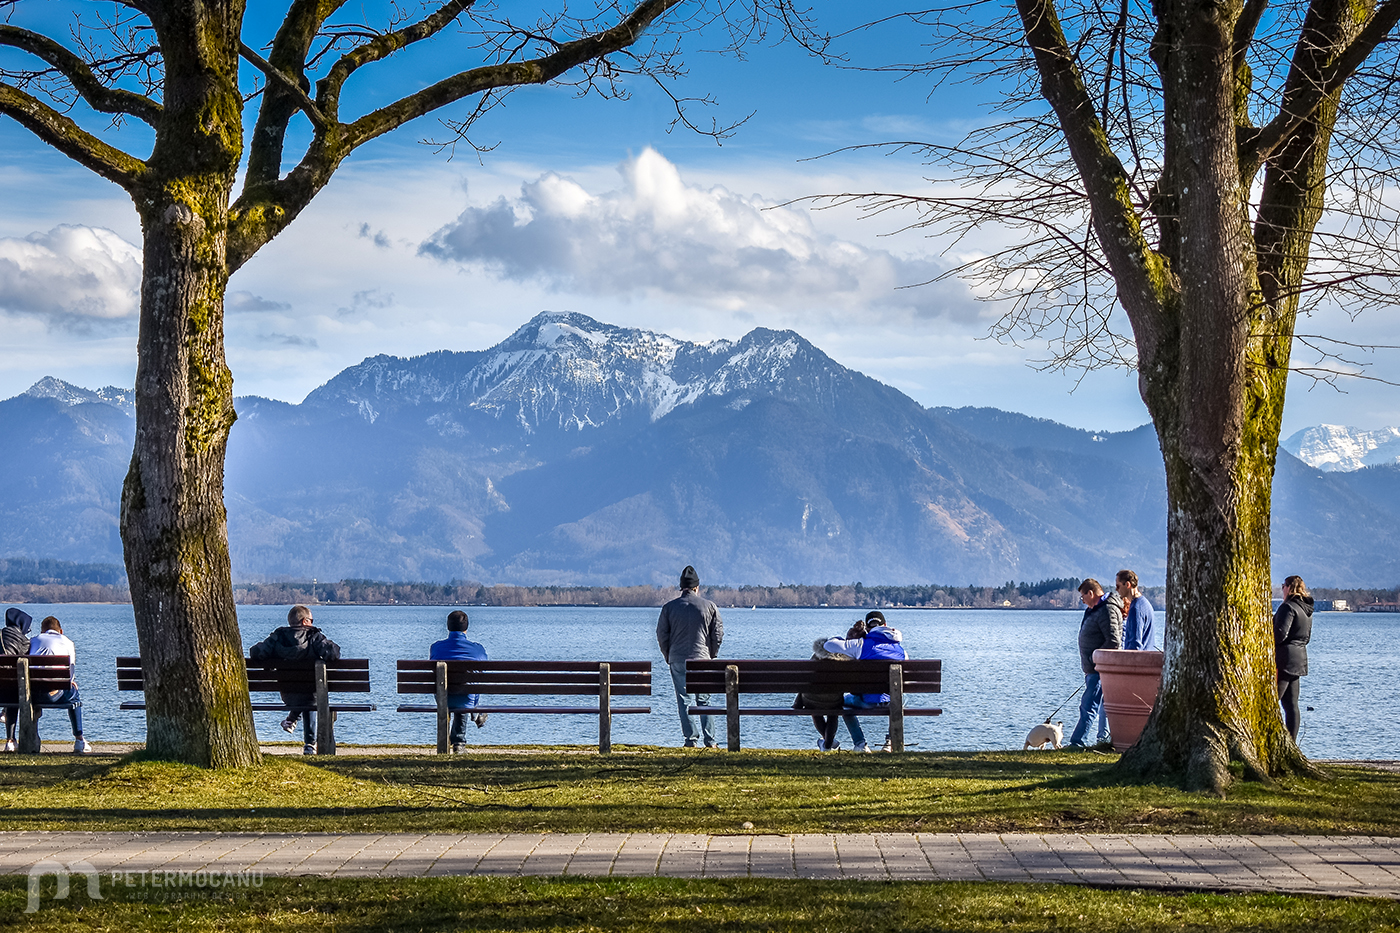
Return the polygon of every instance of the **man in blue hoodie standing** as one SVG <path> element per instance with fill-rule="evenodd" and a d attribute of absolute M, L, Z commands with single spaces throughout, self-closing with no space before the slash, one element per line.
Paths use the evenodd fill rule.
<path fill-rule="evenodd" d="M 901 660 L 908 658 L 902 643 L 902 633 L 888 625 L 882 612 L 874 609 L 865 616 L 867 631 L 865 637 L 847 639 L 833 638 L 826 641 L 822 648 L 833 654 L 845 655 L 854 659 Z M 848 708 L 859 709 L 877 708 L 889 705 L 891 698 L 888 693 L 859 695 L 845 694 L 843 705 Z M 854 750 L 859 753 L 867 753 L 872 751 L 868 745 L 857 716 L 850 714 L 843 717 L 854 744 Z"/>
<path fill-rule="evenodd" d="M 466 635 L 469 625 L 468 615 L 463 610 L 453 610 L 447 617 L 448 637 L 431 644 L 429 660 L 489 660 L 486 650 L 481 644 L 468 640 Z M 448 694 L 448 704 L 453 713 L 449 739 L 452 754 L 459 754 L 464 750 L 468 715 L 480 727 L 485 725 L 486 713 L 470 713 L 471 709 L 479 704 L 479 694 Z"/>

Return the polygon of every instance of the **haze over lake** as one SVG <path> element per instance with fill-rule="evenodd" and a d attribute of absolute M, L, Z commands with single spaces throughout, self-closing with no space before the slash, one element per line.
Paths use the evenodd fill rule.
<path fill-rule="evenodd" d="M 1043 720 L 1082 683 L 1075 643 L 1080 611 L 884 610 L 913 657 L 943 659 L 944 693 L 910 698 L 910 705 L 941 706 L 943 717 L 906 719 L 906 737 L 916 750 L 1019 750 L 1030 727 Z M 1301 697 L 1305 707 L 1300 745 L 1307 756 L 1319 758 L 1394 758 L 1400 745 L 1400 728 L 1393 714 L 1394 672 L 1400 664 L 1396 615 L 1321 612 L 1316 616 Z M 472 639 L 484 644 L 493 659 L 651 660 L 655 664 L 651 714 L 614 717 L 613 742 L 677 746 L 681 740 L 669 679 L 655 643 L 656 609 L 469 607 Z M 342 744 L 387 743 L 432 744 L 435 717 L 396 713 L 395 660 L 426 657 L 431 642 L 443 637 L 448 607 L 314 606 L 316 624 L 342 647 L 343 657 L 369 657 L 377 712 L 341 715 L 336 738 Z M 130 605 L 25 605 L 36 620 L 56 614 L 76 644 L 86 732 L 93 741 L 145 741 L 144 714 L 120 711 L 116 688 L 114 657 L 139 653 Z M 862 612 L 849 609 L 726 609 L 723 657 L 806 658 L 816 637 L 841 635 Z M 469 744 L 595 744 L 597 719 L 590 716 L 494 715 L 485 728 L 468 734 Z M 813 748 L 816 736 L 809 721 L 798 717 L 745 717 L 743 741 L 748 748 Z M 245 649 L 285 622 L 287 606 L 239 606 L 238 611 Z M 258 732 L 264 743 L 290 739 L 277 725 L 280 713 L 256 713 Z M 67 718 L 50 711 L 39 723 L 45 740 L 69 738 Z M 1069 732 L 1077 712 L 1077 697 L 1055 716 Z M 873 742 L 879 739 L 878 723 L 866 726 Z M 851 745 L 843 725 L 839 733 L 844 749 Z M 624 698 L 627 704 L 645 705 L 644 698 Z"/>

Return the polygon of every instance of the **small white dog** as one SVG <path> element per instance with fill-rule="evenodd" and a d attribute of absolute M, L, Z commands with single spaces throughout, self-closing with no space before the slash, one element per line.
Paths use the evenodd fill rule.
<path fill-rule="evenodd" d="M 1048 742 L 1056 749 L 1060 748 L 1063 734 L 1063 722 L 1051 723 L 1047 722 L 1039 724 L 1032 728 L 1026 738 L 1023 751 L 1032 747 L 1043 748 Z"/>

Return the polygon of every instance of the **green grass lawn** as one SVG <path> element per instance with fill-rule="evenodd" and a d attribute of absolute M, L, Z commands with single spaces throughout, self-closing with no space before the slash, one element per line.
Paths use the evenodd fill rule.
<path fill-rule="evenodd" d="M 1240 781 L 1226 800 L 1158 786 L 1122 786 L 1106 783 L 1111 757 L 1087 753 L 937 753 L 859 756 L 787 751 L 715 752 L 630 748 L 611 756 L 552 752 L 496 755 L 310 758 L 269 756 L 256 770 L 216 771 L 134 759 L 7 755 L 0 766 L 0 829 L 351 831 L 614 831 L 737 832 L 749 821 L 757 832 L 897 831 L 1210 832 L 1400 835 L 1400 774 L 1335 767 L 1331 781 L 1289 780 L 1270 786 Z"/>
<path fill-rule="evenodd" d="M 110 930 L 243 931 L 502 931 L 509 930 L 782 931 L 858 933 L 900 933 L 918 931 L 1083 931 L 1087 933 L 1143 933 L 1147 931 L 1302 931 L 1318 933 L 1400 930 L 1400 904 L 1386 901 L 1271 895 L 1170 894 L 1043 885 L 648 879 L 630 880 L 446 878 L 402 880 L 267 879 L 261 887 L 221 891 L 104 886 L 104 901 L 89 901 L 85 890 L 75 888 L 66 901 L 52 900 L 52 878 L 36 912 L 26 915 L 24 879 L 0 879 L 0 925 L 12 930 L 85 933 Z"/>

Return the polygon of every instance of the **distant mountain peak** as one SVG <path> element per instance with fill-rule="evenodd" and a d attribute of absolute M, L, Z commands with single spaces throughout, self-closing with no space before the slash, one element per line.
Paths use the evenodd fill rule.
<path fill-rule="evenodd" d="M 1400 428 L 1388 427 L 1375 430 L 1368 430 L 1347 426 L 1322 424 L 1297 431 L 1281 444 L 1283 448 L 1314 468 L 1326 472 L 1351 472 L 1367 466 L 1400 463 Z"/>
<path fill-rule="evenodd" d="M 409 360 L 379 355 L 345 371 L 307 397 L 308 404 L 333 406 L 375 424 L 384 412 L 397 411 L 428 421 L 447 434 L 463 431 L 462 419 L 485 416 L 500 422 L 509 420 L 530 433 L 546 430 L 581 432 L 625 422 L 658 421 L 679 407 L 705 398 L 747 393 L 769 394 L 789 388 L 789 376 L 794 367 L 850 377 L 849 373 L 794 331 L 756 328 L 737 341 L 718 340 L 702 345 L 648 330 L 611 325 L 577 312 L 547 310 L 536 315 L 495 346 L 479 352 L 431 354 Z"/>
<path fill-rule="evenodd" d="M 134 390 L 109 386 L 93 391 L 72 384 L 52 376 L 44 376 L 21 395 L 30 397 L 54 399 L 67 407 L 87 403 L 105 403 L 118 408 L 130 415 L 134 415 Z"/>

